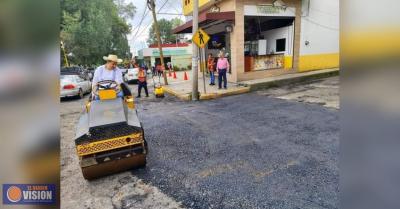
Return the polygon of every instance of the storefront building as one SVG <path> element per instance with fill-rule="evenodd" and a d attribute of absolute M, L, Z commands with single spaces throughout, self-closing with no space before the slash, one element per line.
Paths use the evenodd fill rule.
<path fill-rule="evenodd" d="M 206 54 L 212 53 L 216 57 L 221 50 L 227 54 L 232 66 L 231 73 L 227 75 L 230 82 L 237 82 L 290 73 L 339 67 L 339 0 L 218 0 L 199 0 L 199 27 L 209 34 L 211 38 L 206 48 Z M 174 29 L 173 33 L 192 33 L 192 20 Z M 183 11 L 186 16 L 192 16 L 192 0 L 183 0 Z"/>
<path fill-rule="evenodd" d="M 174 66 L 180 69 L 190 69 L 191 61 L 192 49 L 191 44 L 183 43 L 179 43 L 175 44 L 162 44 L 164 62 L 166 65 L 169 61 Z M 149 48 L 145 48 L 138 51 L 138 59 L 143 61 L 147 66 L 155 66 L 155 64 L 160 64 L 160 53 L 157 45 L 150 45 Z"/>

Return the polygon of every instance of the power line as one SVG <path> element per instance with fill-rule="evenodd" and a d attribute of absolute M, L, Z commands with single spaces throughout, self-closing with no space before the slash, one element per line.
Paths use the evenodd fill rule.
<path fill-rule="evenodd" d="M 167 3 L 171 6 L 172 6 L 172 7 L 177 13 L 181 13 L 177 8 L 176 10 L 175 4 L 173 4 L 170 2 Z"/>
<path fill-rule="evenodd" d="M 133 37 L 132 39 L 139 37 L 144 33 L 142 32 L 145 32 L 148 28 L 152 26 L 152 24 L 148 24 L 147 26 L 140 31 L 140 33 L 138 33 L 140 29 L 139 27 L 136 33 Z M 166 0 L 160 8 L 157 13 L 159 13 L 161 9 L 165 6 L 168 1 L 169 0 Z M 149 11 L 151 10 L 147 10 L 147 12 Z M 147 5 L 146 6 L 147 8 Z"/>
<path fill-rule="evenodd" d="M 137 34 L 139 31 L 142 23 L 144 19 L 147 14 L 148 10 L 147 11 L 147 7 L 145 7 L 143 14 L 138 26 L 137 27 L 136 33 L 135 34 L 132 38 L 132 39 L 136 38 Z"/>
<path fill-rule="evenodd" d="M 302 20 L 302 21 L 306 21 L 313 24 L 329 30 L 335 31 L 339 31 L 339 28 L 337 28 L 325 25 L 322 24 L 317 22 L 317 21 L 310 19 L 312 18 L 307 17 L 303 17 Z M 295 11 L 291 9 L 288 8 L 288 10 L 292 11 L 295 15 Z"/>
<path fill-rule="evenodd" d="M 152 24 L 150 24 L 144 28 L 138 35 L 137 37 L 140 37 L 143 32 L 147 30 L 151 25 L 152 27 Z"/>
<path fill-rule="evenodd" d="M 153 25 L 151 24 L 150 24 L 144 28 L 138 35 L 137 37 L 140 37 L 141 34 L 151 26 Z M 165 6 L 168 1 L 169 0 L 166 0 L 160 8 L 157 13 L 159 13 L 160 10 Z M 135 37 L 136 39 L 136 36 Z"/>
<path fill-rule="evenodd" d="M 339 31 L 339 28 L 336 28 L 321 24 L 315 21 L 310 19 L 311 18 L 304 18 L 301 20 L 304 20 L 313 24 L 321 27 L 327 29 L 335 31 Z"/>
<path fill-rule="evenodd" d="M 337 17 L 340 15 L 338 14 L 331 13 L 324 11 L 322 11 L 322 10 L 311 7 L 309 9 L 319 13 L 331 16 Z"/>
<path fill-rule="evenodd" d="M 180 16 L 183 14 L 181 13 L 178 14 L 174 13 L 158 13 L 156 14 L 165 15 L 173 15 Z"/>
<path fill-rule="evenodd" d="M 157 12 L 158 13 L 159 13 L 161 9 L 165 6 L 168 1 L 169 0 L 166 0 L 164 3 Z"/>

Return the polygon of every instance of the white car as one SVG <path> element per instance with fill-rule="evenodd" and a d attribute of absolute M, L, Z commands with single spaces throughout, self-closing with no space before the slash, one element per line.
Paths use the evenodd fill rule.
<path fill-rule="evenodd" d="M 136 83 L 138 80 L 138 76 L 139 68 L 131 68 L 129 69 L 128 69 L 124 76 L 124 78 L 125 82 L 129 83 L 134 82 Z"/>
<path fill-rule="evenodd" d="M 60 97 L 78 96 L 79 98 L 83 98 L 84 94 L 86 93 L 90 93 L 91 91 L 91 83 L 89 80 L 85 80 L 78 75 L 60 75 Z"/>

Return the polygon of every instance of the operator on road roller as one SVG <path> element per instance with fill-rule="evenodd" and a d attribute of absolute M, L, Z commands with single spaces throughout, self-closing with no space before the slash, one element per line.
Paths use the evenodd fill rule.
<path fill-rule="evenodd" d="M 125 86 L 123 83 L 122 72 L 117 66 L 117 64 L 122 62 L 122 59 L 117 59 L 119 58 L 115 55 L 110 54 L 108 57 L 104 56 L 103 58 L 106 62 L 107 63 L 96 68 L 92 82 L 92 92 L 95 92 L 98 82 L 106 80 L 111 80 L 116 82 L 116 89 L 120 88 L 121 84 Z M 119 90 L 118 97 L 123 97 L 123 92 Z M 93 99 L 99 100 L 98 96 L 97 96 L 93 94 Z"/>
<path fill-rule="evenodd" d="M 97 68 L 94 75 L 92 96 L 87 103 L 85 109 L 79 119 L 76 130 L 75 140 L 76 150 L 79 158 L 79 162 L 83 175 L 84 179 L 92 179 L 126 170 L 146 165 L 147 146 L 142 125 L 138 118 L 132 94 L 127 86 L 123 83 L 121 70 L 117 67 L 117 63 L 123 62 L 115 55 L 109 55 L 103 58 L 107 63 Z"/>

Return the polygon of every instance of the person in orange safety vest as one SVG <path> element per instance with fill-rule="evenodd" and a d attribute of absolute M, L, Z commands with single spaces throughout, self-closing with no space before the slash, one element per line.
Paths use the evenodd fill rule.
<path fill-rule="evenodd" d="M 143 88 L 145 89 L 146 97 L 149 97 L 148 91 L 147 84 L 146 72 L 143 66 L 142 65 L 139 69 L 138 76 L 138 96 L 135 98 L 140 98 L 141 96 L 141 89 Z"/>

